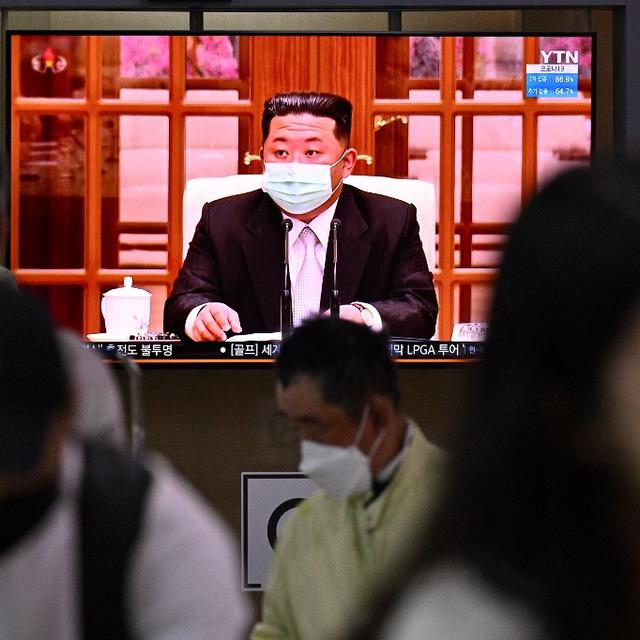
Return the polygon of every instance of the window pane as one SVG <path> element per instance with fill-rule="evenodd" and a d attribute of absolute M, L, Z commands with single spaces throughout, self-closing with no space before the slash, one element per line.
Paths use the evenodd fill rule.
<path fill-rule="evenodd" d="M 120 76 L 126 78 L 152 78 L 169 77 L 169 36 L 143 36 L 135 35 L 133 36 L 120 36 L 119 41 L 120 63 Z"/>
<path fill-rule="evenodd" d="M 456 119 L 456 222 L 460 221 L 461 201 L 468 207 L 466 196 L 469 186 L 466 170 L 464 185 L 461 179 L 461 163 L 463 146 L 469 142 L 465 138 L 470 137 L 472 142 L 472 195 L 471 208 L 473 221 L 480 222 L 511 221 L 516 209 L 520 206 L 521 190 L 522 142 L 522 120 L 520 116 L 481 116 L 467 117 L 467 129 L 463 124 L 463 117 L 459 115 Z"/>
<path fill-rule="evenodd" d="M 84 171 L 84 120 L 70 115 L 30 114 L 20 117 L 19 263 L 21 268 L 78 268 L 83 267 L 85 186 Z"/>
<path fill-rule="evenodd" d="M 411 79 L 424 78 L 439 80 L 440 74 L 440 37 L 426 36 L 424 37 L 410 37 L 410 75 Z"/>
<path fill-rule="evenodd" d="M 458 116 L 456 121 L 455 221 L 458 230 L 456 264 L 461 267 L 484 266 L 496 266 L 500 259 L 500 238 L 502 226 L 506 229 L 518 210 L 521 201 L 522 133 L 522 120 L 520 116 L 484 116 L 464 117 Z M 482 234 L 489 235 L 481 240 Z"/>
<path fill-rule="evenodd" d="M 522 119 L 518 116 L 493 116 L 491 117 L 474 117 L 473 199 L 473 220 L 477 222 L 511 222 L 521 203 L 522 148 Z"/>
<path fill-rule="evenodd" d="M 249 122 L 247 118 L 240 118 L 233 116 L 191 116 L 186 118 L 186 179 L 201 177 L 222 176 L 231 175 L 239 173 L 239 143 L 242 127 L 248 135 Z M 242 152 L 250 150 L 243 147 Z"/>
<path fill-rule="evenodd" d="M 237 90 L 222 90 L 200 89 L 187 89 L 185 96 L 185 102 L 190 103 L 231 103 L 239 101 L 239 94 Z"/>
<path fill-rule="evenodd" d="M 421 104 L 430 103 L 440 103 L 440 92 L 437 88 L 435 89 L 423 89 L 411 90 L 409 93 L 409 100 L 413 103 Z"/>
<path fill-rule="evenodd" d="M 434 219 L 437 225 L 438 217 L 438 212 L 440 177 L 440 118 L 436 116 L 419 116 L 413 115 L 408 117 L 409 155 L 409 178 L 419 179 L 433 184 L 435 190 Z M 429 265 L 432 270 L 438 266 L 438 256 L 436 251 L 434 260 L 429 261 Z"/>
<path fill-rule="evenodd" d="M 502 259 L 502 255 L 508 234 L 506 229 L 504 234 L 494 234 L 477 232 L 473 234 L 473 249 L 471 255 L 471 261 L 469 266 L 479 268 L 499 267 Z M 457 260 L 460 253 L 456 252 Z M 460 238 L 458 235 L 456 239 L 458 242 Z"/>
<path fill-rule="evenodd" d="M 521 84 L 523 69 L 523 41 L 522 37 L 497 36 L 489 36 L 485 37 L 460 37 L 456 39 L 457 71 L 457 77 L 469 80 L 514 80 Z"/>
<path fill-rule="evenodd" d="M 465 284 L 455 285 L 454 290 L 454 323 L 463 322 L 487 322 L 489 317 L 491 303 L 493 292 L 493 283 L 475 283 L 473 284 Z M 449 339 L 451 334 L 440 337 L 442 339 Z"/>
<path fill-rule="evenodd" d="M 149 101 L 166 100 L 168 96 L 161 98 L 162 94 L 150 94 L 143 98 L 139 95 L 122 93 L 123 89 L 137 88 L 150 89 L 168 89 L 170 40 L 169 36 L 137 36 L 104 36 L 102 40 L 103 46 L 103 97 L 110 98 L 119 98 L 129 100 L 142 99 Z"/>
<path fill-rule="evenodd" d="M 483 90 L 476 90 L 473 95 L 474 102 L 481 102 L 485 103 L 489 102 L 496 103 L 521 102 L 522 98 L 522 90 L 520 88 L 513 90 L 503 90 L 499 89 Z M 461 99 L 462 95 L 462 92 L 457 92 L 457 100 Z"/>
<path fill-rule="evenodd" d="M 167 266 L 168 179 L 168 141 L 169 129 L 168 118 L 164 116 L 124 116 L 102 118 L 102 263 L 104 268 L 141 267 L 157 268 Z"/>
<path fill-rule="evenodd" d="M 20 94 L 25 97 L 54 98 L 83 98 L 85 94 L 86 37 L 78 36 L 42 35 L 34 36 L 20 36 Z"/>
<path fill-rule="evenodd" d="M 591 120 L 589 116 L 576 115 L 572 116 L 542 116 L 538 118 L 538 150 L 537 165 L 538 187 L 561 171 L 578 166 L 584 166 L 590 162 L 591 130 Z"/>
<path fill-rule="evenodd" d="M 187 36 L 186 77 L 189 79 L 198 78 L 239 79 L 239 37 L 223 35 L 204 35 L 202 36 Z"/>
<path fill-rule="evenodd" d="M 490 37 L 460 37 L 456 39 L 456 71 L 457 83 L 456 100 L 472 100 L 482 102 L 513 102 L 522 100 L 523 46 L 523 39 L 518 37 L 494 36 Z"/>

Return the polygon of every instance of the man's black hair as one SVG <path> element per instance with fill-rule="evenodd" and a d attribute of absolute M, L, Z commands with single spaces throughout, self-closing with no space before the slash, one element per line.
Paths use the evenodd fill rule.
<path fill-rule="evenodd" d="M 263 141 L 268 137 L 271 120 L 276 116 L 285 116 L 291 114 L 308 114 L 316 116 L 332 118 L 335 122 L 335 135 L 338 140 L 344 140 L 348 145 L 350 138 L 353 106 L 349 100 L 341 96 L 328 93 L 306 92 L 291 92 L 276 94 L 265 101 L 262 117 L 262 127 Z"/>
<path fill-rule="evenodd" d="M 276 365 L 276 378 L 285 388 L 302 375 L 307 375 L 318 382 L 325 401 L 338 406 L 354 421 L 359 420 L 369 395 L 378 394 L 389 397 L 396 408 L 399 404 L 399 392 L 396 370 L 389 353 L 388 341 L 386 335 L 372 331 L 367 327 L 343 320 L 328 318 L 319 318 L 305 322 L 293 332 L 291 336 L 281 344 L 281 352 Z"/>

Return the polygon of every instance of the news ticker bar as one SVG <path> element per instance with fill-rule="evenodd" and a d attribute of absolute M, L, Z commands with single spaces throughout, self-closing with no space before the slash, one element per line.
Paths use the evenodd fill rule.
<path fill-rule="evenodd" d="M 200 361 L 204 362 L 255 361 L 273 360 L 279 355 L 280 343 L 276 341 L 260 342 L 255 341 L 247 342 L 187 343 L 179 341 L 106 341 L 104 342 L 85 342 L 85 348 L 103 352 L 106 358 L 115 356 L 117 352 L 139 361 Z M 480 359 L 483 353 L 484 342 L 466 342 L 434 341 L 410 339 L 392 339 L 389 344 L 390 354 L 396 361 L 428 361 L 475 360 Z"/>

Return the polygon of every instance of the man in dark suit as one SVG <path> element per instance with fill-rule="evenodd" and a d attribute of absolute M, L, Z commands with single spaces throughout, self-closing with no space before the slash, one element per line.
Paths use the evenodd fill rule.
<path fill-rule="evenodd" d="M 306 317 L 328 309 L 333 278 L 333 249 L 330 240 L 331 221 L 339 219 L 337 282 L 341 298 L 340 317 L 378 329 L 384 325 L 391 335 L 429 338 L 434 334 L 437 311 L 437 303 L 431 274 L 421 244 L 415 206 L 395 199 L 362 191 L 341 182 L 353 171 L 357 154 L 349 145 L 352 105 L 347 99 L 330 94 L 293 93 L 276 95 L 266 101 L 262 119 L 264 176 L 263 189 L 206 203 L 183 266 L 165 306 L 164 329 L 197 341 L 225 340 L 227 331 L 250 333 L 280 330 L 280 296 L 284 280 L 284 220 L 291 220 L 289 236 L 289 263 L 293 303 L 293 319 L 296 326 Z"/>

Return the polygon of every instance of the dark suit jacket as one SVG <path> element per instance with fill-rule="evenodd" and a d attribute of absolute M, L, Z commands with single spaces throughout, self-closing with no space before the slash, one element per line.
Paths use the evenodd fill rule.
<path fill-rule="evenodd" d="M 223 302 L 237 311 L 244 333 L 279 331 L 280 327 L 279 303 L 284 277 L 284 260 L 282 216 L 275 204 L 264 192 L 257 190 L 207 203 L 204 207 L 186 258 L 164 309 L 164 329 L 185 337 L 184 326 L 187 315 L 194 307 L 207 302 Z M 339 199 L 335 215 L 342 223 L 339 230 L 337 279 L 342 304 L 358 301 L 371 303 L 377 308 L 389 333 L 396 336 L 431 337 L 434 332 L 438 308 L 432 278 L 421 244 L 415 206 L 385 196 L 373 194 L 345 185 Z M 329 242 L 321 299 L 321 310 L 328 309 L 332 275 L 333 250 Z"/>

